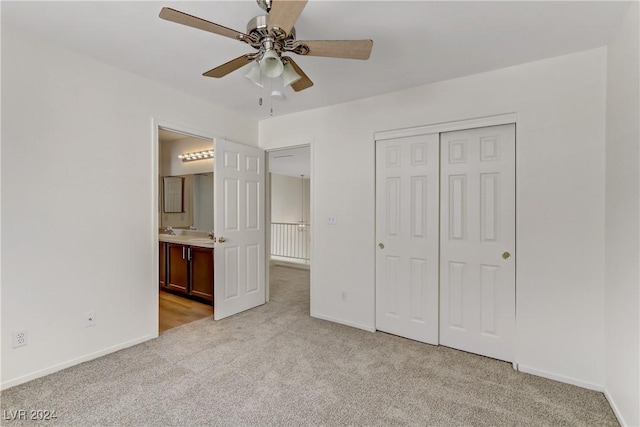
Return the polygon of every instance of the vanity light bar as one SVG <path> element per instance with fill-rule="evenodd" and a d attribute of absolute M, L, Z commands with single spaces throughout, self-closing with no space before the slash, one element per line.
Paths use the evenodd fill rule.
<path fill-rule="evenodd" d="M 206 150 L 204 151 L 195 152 L 189 153 L 184 153 L 178 156 L 178 158 L 182 160 L 184 162 L 213 158 L 214 156 L 214 150 Z"/>

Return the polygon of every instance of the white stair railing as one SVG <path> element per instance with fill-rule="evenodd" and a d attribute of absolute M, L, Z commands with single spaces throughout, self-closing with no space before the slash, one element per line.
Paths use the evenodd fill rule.
<path fill-rule="evenodd" d="M 297 223 L 271 223 L 271 255 L 281 257 L 305 260 L 309 261 L 310 257 L 309 249 L 310 243 L 310 226 L 307 224 L 301 225 Z"/>

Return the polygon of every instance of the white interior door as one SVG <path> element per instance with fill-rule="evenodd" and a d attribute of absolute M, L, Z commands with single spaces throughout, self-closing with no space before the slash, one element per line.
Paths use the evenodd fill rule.
<path fill-rule="evenodd" d="M 514 361 L 515 315 L 515 124 L 441 133 L 441 192 L 440 307 L 440 344 L 507 361 Z"/>
<path fill-rule="evenodd" d="M 264 151 L 258 148 L 243 145 L 224 140 L 215 140 L 214 181 L 214 228 L 217 239 L 214 251 L 214 318 L 218 320 L 265 303 L 265 263 L 264 186 Z"/>
<path fill-rule="evenodd" d="M 438 133 L 376 142 L 376 149 L 376 262 L 376 329 L 431 344 L 438 344 L 438 262 L 439 142 Z"/>

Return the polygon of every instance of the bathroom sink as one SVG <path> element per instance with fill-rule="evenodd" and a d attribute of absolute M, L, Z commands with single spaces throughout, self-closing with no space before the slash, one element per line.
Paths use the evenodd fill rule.
<path fill-rule="evenodd" d="M 213 239 L 207 238 L 193 238 L 188 240 L 190 241 L 188 242 L 194 243 L 209 244 L 213 244 L 215 243 Z"/>

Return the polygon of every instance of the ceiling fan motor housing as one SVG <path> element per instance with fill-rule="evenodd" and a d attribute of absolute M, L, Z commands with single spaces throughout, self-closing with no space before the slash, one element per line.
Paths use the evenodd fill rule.
<path fill-rule="evenodd" d="M 281 33 L 270 32 L 268 28 L 268 15 L 259 15 L 250 20 L 247 25 L 247 33 L 253 41 L 249 43 L 256 49 L 267 50 L 272 48 L 279 53 L 286 50 L 293 50 L 296 38 L 295 28 L 292 28 L 288 35 Z M 269 46 L 265 46 L 265 44 L 270 44 Z"/>

